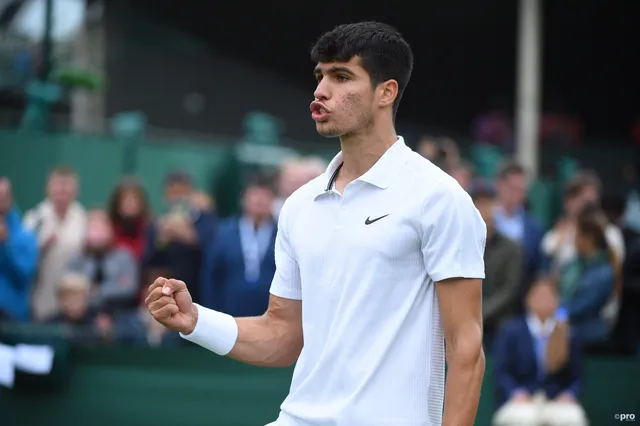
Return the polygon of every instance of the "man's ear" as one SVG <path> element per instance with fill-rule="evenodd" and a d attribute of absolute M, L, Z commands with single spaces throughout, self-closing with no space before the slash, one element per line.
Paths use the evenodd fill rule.
<path fill-rule="evenodd" d="M 379 106 L 382 107 L 393 105 L 397 97 L 398 93 L 398 84 L 396 80 L 392 79 L 380 84 L 378 89 L 380 94 L 379 102 Z"/>

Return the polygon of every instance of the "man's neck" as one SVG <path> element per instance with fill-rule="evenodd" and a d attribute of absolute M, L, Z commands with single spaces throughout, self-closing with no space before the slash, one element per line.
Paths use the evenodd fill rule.
<path fill-rule="evenodd" d="M 397 134 L 392 126 L 382 130 L 374 127 L 366 131 L 346 135 L 340 138 L 343 161 L 343 166 L 341 170 L 341 177 L 350 180 L 356 179 L 366 173 L 384 154 L 397 140 Z"/>

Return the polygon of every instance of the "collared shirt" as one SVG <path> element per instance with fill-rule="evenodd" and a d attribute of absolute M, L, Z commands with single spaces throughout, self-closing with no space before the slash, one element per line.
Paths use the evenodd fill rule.
<path fill-rule="evenodd" d="M 542 322 L 534 315 L 528 315 L 526 320 L 528 327 L 533 339 L 538 369 L 538 377 L 541 381 L 546 377 L 547 373 L 546 363 L 547 359 L 547 347 L 549 339 L 556 325 L 556 321 L 554 318 L 550 318 Z"/>
<path fill-rule="evenodd" d="M 495 216 L 495 225 L 498 232 L 516 242 L 522 242 L 524 235 L 524 209 L 522 208 L 518 209 L 513 215 L 509 215 L 502 207 L 498 206 L 494 210 Z"/>
<path fill-rule="evenodd" d="M 262 261 L 271 243 L 274 225 L 271 221 L 264 221 L 256 228 L 252 219 L 246 217 L 242 217 L 239 222 L 239 229 L 244 262 L 245 276 L 245 280 L 250 283 L 256 282 L 260 276 L 260 270 Z"/>
<path fill-rule="evenodd" d="M 302 322 L 305 343 L 294 372 L 290 392 L 274 425 L 395 426 L 439 426 L 442 420 L 445 363 L 444 340 L 434 283 L 449 278 L 484 278 L 483 255 L 487 228 L 469 196 L 452 177 L 407 147 L 401 137 L 364 175 L 348 184 L 342 195 L 332 187 L 343 159 L 341 153 L 335 157 L 324 174 L 304 186 L 287 199 L 280 214 L 275 254 L 277 268 L 270 293 L 283 298 L 302 300 Z"/>

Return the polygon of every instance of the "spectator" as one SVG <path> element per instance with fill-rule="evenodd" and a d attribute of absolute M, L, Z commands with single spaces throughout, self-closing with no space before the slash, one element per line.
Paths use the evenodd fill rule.
<path fill-rule="evenodd" d="M 456 166 L 452 167 L 449 171 L 450 174 L 468 193 L 471 189 L 474 176 L 474 171 L 473 167 L 468 161 L 460 160 Z"/>
<path fill-rule="evenodd" d="M 47 320 L 47 324 L 63 326 L 66 337 L 76 342 L 87 343 L 109 338 L 112 331 L 111 321 L 99 315 L 97 309 L 90 307 L 91 284 L 85 275 L 73 273 L 68 273 L 62 277 L 58 290 L 58 304 L 60 308 L 59 313 Z"/>
<path fill-rule="evenodd" d="M 116 247 L 126 248 L 131 251 L 132 255 L 139 261 L 141 261 L 144 251 L 146 240 L 146 233 L 150 218 L 150 214 L 148 201 L 146 193 L 143 188 L 137 180 L 129 179 L 123 179 L 116 187 L 110 197 L 108 205 L 109 216 L 114 229 L 114 237 Z"/>
<path fill-rule="evenodd" d="M 520 295 L 524 295 L 528 286 L 539 270 L 541 262 L 540 249 L 540 244 L 543 234 L 542 225 L 532 216 L 526 210 L 524 206 L 527 194 L 527 179 L 523 167 L 514 162 L 507 162 L 499 170 L 496 183 L 497 195 L 497 202 L 495 216 L 495 225 L 497 231 L 521 245 L 524 257 L 523 270 L 523 285 Z"/>
<path fill-rule="evenodd" d="M 190 176 L 180 171 L 170 173 L 165 180 L 165 202 L 169 211 L 153 223 L 149 228 L 143 261 L 145 267 L 160 270 L 162 274 L 169 275 L 187 282 L 194 301 L 199 303 L 201 296 L 201 269 L 206 248 L 213 242 L 216 226 L 216 218 L 212 209 L 203 209 L 194 197 L 200 193 L 193 187 Z"/>
<path fill-rule="evenodd" d="M 272 216 L 277 219 L 281 208 L 285 200 L 298 189 L 308 182 L 324 173 L 326 166 L 322 160 L 314 157 L 303 159 L 295 159 L 285 162 L 280 168 L 278 175 L 277 197 L 273 204 Z"/>
<path fill-rule="evenodd" d="M 545 270 L 555 274 L 576 257 L 575 237 L 576 227 L 576 221 L 579 214 L 588 204 L 598 204 L 600 199 L 599 194 L 599 180 L 591 174 L 579 174 L 567 182 L 564 193 L 564 216 L 555 224 L 554 228 L 546 233 L 541 244 L 541 249 L 545 259 Z M 608 244 L 614 251 L 617 259 L 622 262 L 625 256 L 624 239 L 619 228 L 612 223 L 607 223 L 605 233 Z"/>
<path fill-rule="evenodd" d="M 603 343 L 608 338 L 609 328 L 606 324 L 602 311 L 612 293 L 616 276 L 615 257 L 606 240 L 604 228 L 606 220 L 601 212 L 591 207 L 587 207 L 579 214 L 576 224 L 575 246 L 577 253 L 577 258 L 565 266 L 560 276 L 559 286 L 563 303 L 569 312 L 569 316 L 573 332 L 582 342 L 590 345 Z"/>
<path fill-rule="evenodd" d="M 275 194 L 270 181 L 263 177 L 258 177 L 249 182 L 243 194 L 243 217 L 232 218 L 221 224 L 217 238 L 206 260 L 203 281 L 203 302 L 206 306 L 236 317 L 263 315 L 268 305 L 270 285 L 275 272 L 275 262 L 274 255 L 275 247 L 276 225 L 271 212 Z"/>
<path fill-rule="evenodd" d="M 18 210 L 13 204 L 10 180 L 0 176 L 0 321 L 27 321 L 29 317 L 29 296 L 33 279 L 37 268 L 38 250 L 35 235 L 23 227 Z"/>
<path fill-rule="evenodd" d="M 92 284 L 92 288 L 90 301 L 92 307 L 110 316 L 114 314 L 137 306 L 137 297 L 139 290 L 139 283 L 138 266 L 129 250 L 115 247 L 113 227 L 105 211 L 99 210 L 94 210 L 89 213 L 85 247 L 83 253 L 70 262 L 69 271 L 84 275 Z"/>
<path fill-rule="evenodd" d="M 487 238 L 484 258 L 485 262 L 485 278 L 483 282 L 483 330 L 486 350 L 490 351 L 496 334 L 502 324 L 516 313 L 514 309 L 521 281 L 522 265 L 522 253 L 519 245 L 495 231 L 494 219 L 495 203 L 495 194 L 492 187 L 485 183 L 477 182 L 472 191 L 472 197 L 477 208 L 485 221 L 487 229 Z"/>
<path fill-rule="evenodd" d="M 556 289 L 550 282 L 541 280 L 531 286 L 526 299 L 526 315 L 511 321 L 503 326 L 498 336 L 494 353 L 494 381 L 497 410 L 493 420 L 493 426 L 587 426 L 585 415 L 577 400 L 581 389 L 581 350 L 576 338 L 572 336 L 566 322 L 566 313 L 558 308 L 558 297 Z"/>
<path fill-rule="evenodd" d="M 46 199 L 33 209 L 26 213 L 24 221 L 26 227 L 34 231 L 37 236 L 40 249 L 40 261 L 37 281 L 35 285 L 32 300 L 33 313 L 36 320 L 41 321 L 45 320 L 58 312 L 58 307 L 56 294 L 58 285 L 70 260 L 79 254 L 84 242 L 86 227 L 86 211 L 76 200 L 78 189 L 78 178 L 76 174 L 71 168 L 64 166 L 59 166 L 52 171 L 48 179 L 46 189 L 47 195 Z"/>

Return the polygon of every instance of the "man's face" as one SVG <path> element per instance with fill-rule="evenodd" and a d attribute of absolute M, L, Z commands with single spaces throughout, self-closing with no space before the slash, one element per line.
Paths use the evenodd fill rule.
<path fill-rule="evenodd" d="M 6 179 L 0 179 L 0 216 L 6 214 L 10 209 L 12 205 L 12 201 L 11 188 L 10 182 Z"/>
<path fill-rule="evenodd" d="M 527 306 L 528 310 L 542 319 L 546 319 L 552 317 L 555 313 L 559 305 L 557 292 L 554 288 L 552 283 L 544 281 L 534 284 L 529 293 L 527 299 Z"/>
<path fill-rule="evenodd" d="M 190 184 L 186 183 L 178 182 L 168 184 L 165 188 L 165 200 L 168 206 L 172 206 L 178 203 L 183 202 L 187 199 L 192 195 L 192 188 Z"/>
<path fill-rule="evenodd" d="M 47 185 L 47 193 L 48 197 L 56 206 L 65 207 L 75 200 L 77 195 L 77 180 L 74 176 L 58 175 L 53 174 L 50 178 Z"/>
<path fill-rule="evenodd" d="M 375 111 L 374 104 L 376 99 L 375 92 L 372 88 L 370 78 L 368 74 L 361 65 L 358 57 L 354 57 L 349 62 L 318 63 L 315 74 L 318 84 L 314 94 L 316 100 L 311 105 L 312 117 L 316 123 L 316 128 L 319 134 L 326 137 L 339 137 L 369 127 L 373 124 Z"/>
<path fill-rule="evenodd" d="M 270 190 L 272 189 L 255 186 L 247 188 L 244 195 L 244 209 L 246 214 L 254 219 L 261 220 L 271 215 L 272 207 L 275 197 L 274 193 Z"/>
<path fill-rule="evenodd" d="M 527 183 L 525 174 L 516 173 L 512 173 L 498 180 L 496 187 L 501 202 L 508 207 L 515 208 L 523 205 L 527 194 Z"/>

